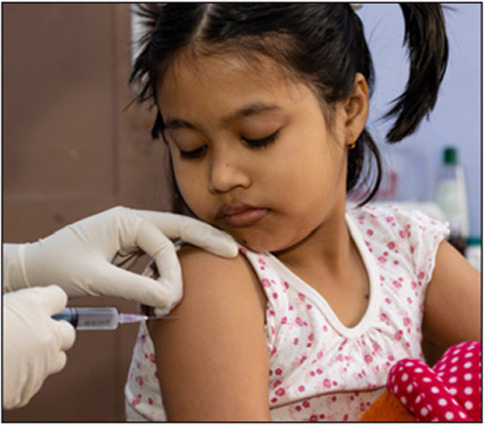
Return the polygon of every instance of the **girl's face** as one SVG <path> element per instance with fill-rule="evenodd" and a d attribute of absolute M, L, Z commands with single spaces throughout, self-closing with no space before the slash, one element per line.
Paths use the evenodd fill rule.
<path fill-rule="evenodd" d="M 269 58 L 262 57 L 255 67 L 227 55 L 214 56 L 198 56 L 196 64 L 185 57 L 179 59 L 169 68 L 157 89 L 157 101 L 165 124 L 164 137 L 169 147 L 177 183 L 183 198 L 194 213 L 202 220 L 226 231 L 251 250 L 276 252 L 293 246 L 311 234 L 325 222 L 344 211 L 347 156 L 343 115 L 337 106 L 330 132 L 317 97 L 308 86 L 290 79 L 281 72 L 279 66 Z"/>

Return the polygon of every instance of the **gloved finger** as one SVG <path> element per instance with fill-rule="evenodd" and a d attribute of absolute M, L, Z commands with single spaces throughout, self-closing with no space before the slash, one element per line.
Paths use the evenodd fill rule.
<path fill-rule="evenodd" d="M 153 225 L 149 221 L 143 222 L 138 231 L 136 242 L 144 251 L 154 259 L 160 276 L 170 283 L 172 295 L 175 299 L 181 298 L 182 290 L 182 279 L 181 270 L 174 244 L 161 232 Z"/>
<path fill-rule="evenodd" d="M 238 247 L 235 241 L 230 235 L 199 220 L 189 217 L 168 213 L 164 213 L 142 210 L 133 210 L 136 214 L 154 225 L 158 228 L 170 239 L 180 238 L 184 241 L 209 251 L 217 255 L 232 258 L 238 254 Z"/>
<path fill-rule="evenodd" d="M 173 285 L 167 280 L 162 278 L 158 278 L 157 281 L 158 284 L 163 285 L 170 288 L 170 292 L 171 294 L 170 298 L 167 303 L 163 306 L 158 306 L 154 309 L 154 313 L 156 317 L 162 317 L 168 315 L 175 306 L 180 303 L 183 295 L 183 290 L 177 292 L 173 290 Z"/>
<path fill-rule="evenodd" d="M 162 317 L 168 315 L 173 308 L 180 302 L 183 294 L 182 293 L 177 297 L 172 297 L 172 300 L 167 303 L 165 307 L 158 307 L 154 309 L 154 315 L 157 317 Z M 151 279 L 157 280 L 161 284 L 168 285 L 166 286 L 171 287 L 170 283 L 159 276 L 158 270 L 156 265 L 154 261 L 152 261 L 143 272 L 143 276 L 145 276 Z"/>
<path fill-rule="evenodd" d="M 48 374 L 52 374 L 60 372 L 65 366 L 67 362 L 67 356 L 65 352 L 63 351 L 58 351 L 51 360 L 49 367 Z"/>
<path fill-rule="evenodd" d="M 155 318 L 156 317 L 161 318 L 168 315 L 171 311 L 178 303 L 170 303 L 170 304 L 164 307 L 158 307 L 153 310 Z"/>
<path fill-rule="evenodd" d="M 62 351 L 66 351 L 70 349 L 74 344 L 76 337 L 76 333 L 74 328 L 71 324 L 64 320 L 57 321 L 53 319 L 54 325 L 53 325 L 57 335 L 59 343 L 59 346 Z"/>
<path fill-rule="evenodd" d="M 35 290 L 38 290 L 39 297 L 42 301 L 42 304 L 46 311 L 52 315 L 56 314 L 66 307 L 68 300 L 67 294 L 57 285 L 49 285 L 51 286 L 35 288 Z"/>
<path fill-rule="evenodd" d="M 102 295 L 118 297 L 155 307 L 161 307 L 166 305 L 172 297 L 171 292 L 171 287 L 168 285 L 164 285 L 157 281 L 117 267 L 108 263 L 109 264 L 103 265 L 103 273 L 99 280 L 92 283 L 90 293 L 92 295 Z"/>

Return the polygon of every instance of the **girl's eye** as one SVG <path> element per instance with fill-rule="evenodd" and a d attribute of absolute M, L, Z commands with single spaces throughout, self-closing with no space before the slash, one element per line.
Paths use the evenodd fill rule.
<path fill-rule="evenodd" d="M 278 135 L 279 131 L 277 131 L 272 134 L 264 138 L 256 139 L 243 138 L 241 139 L 251 147 L 258 148 L 266 146 L 275 141 Z M 181 159 L 189 160 L 193 160 L 201 158 L 205 153 L 207 149 L 207 145 L 205 145 L 193 150 L 186 151 L 179 149 Z"/>
<path fill-rule="evenodd" d="M 205 145 L 201 147 L 193 150 L 187 151 L 179 150 L 181 159 L 185 159 L 190 160 L 197 159 L 202 157 L 206 151 L 207 147 L 206 145 Z"/>
<path fill-rule="evenodd" d="M 259 139 L 254 139 L 242 138 L 249 146 L 257 148 L 258 147 L 262 147 L 266 146 L 275 141 L 278 135 L 279 131 L 277 131 L 266 137 Z"/>

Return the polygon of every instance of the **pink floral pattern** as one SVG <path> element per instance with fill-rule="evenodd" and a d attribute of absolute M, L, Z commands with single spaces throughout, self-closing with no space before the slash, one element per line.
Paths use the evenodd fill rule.
<path fill-rule="evenodd" d="M 370 281 L 370 296 L 368 308 L 360 322 L 354 328 L 347 328 L 342 324 L 321 295 L 300 279 L 269 253 L 254 253 L 240 247 L 257 274 L 268 299 L 266 311 L 266 337 L 270 361 L 269 380 L 269 399 L 273 421 L 356 421 L 367 408 L 384 390 L 390 368 L 399 360 L 405 358 L 423 359 L 421 348 L 421 327 L 426 286 L 432 275 L 437 247 L 448 232 L 447 227 L 415 211 L 407 212 L 394 207 L 367 207 L 347 212 L 347 225 L 365 263 Z M 133 358 L 126 387 L 127 416 L 129 420 L 166 420 L 154 363 L 151 359 L 154 347 L 142 325 Z"/>

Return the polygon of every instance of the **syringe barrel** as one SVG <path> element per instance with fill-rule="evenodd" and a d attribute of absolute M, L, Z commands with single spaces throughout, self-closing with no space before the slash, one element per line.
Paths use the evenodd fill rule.
<path fill-rule="evenodd" d="M 110 330 L 118 328 L 118 319 L 119 315 L 116 308 L 108 307 L 70 307 L 63 310 L 59 313 L 53 316 L 54 319 L 59 320 L 65 320 L 72 324 L 77 330 Z"/>

